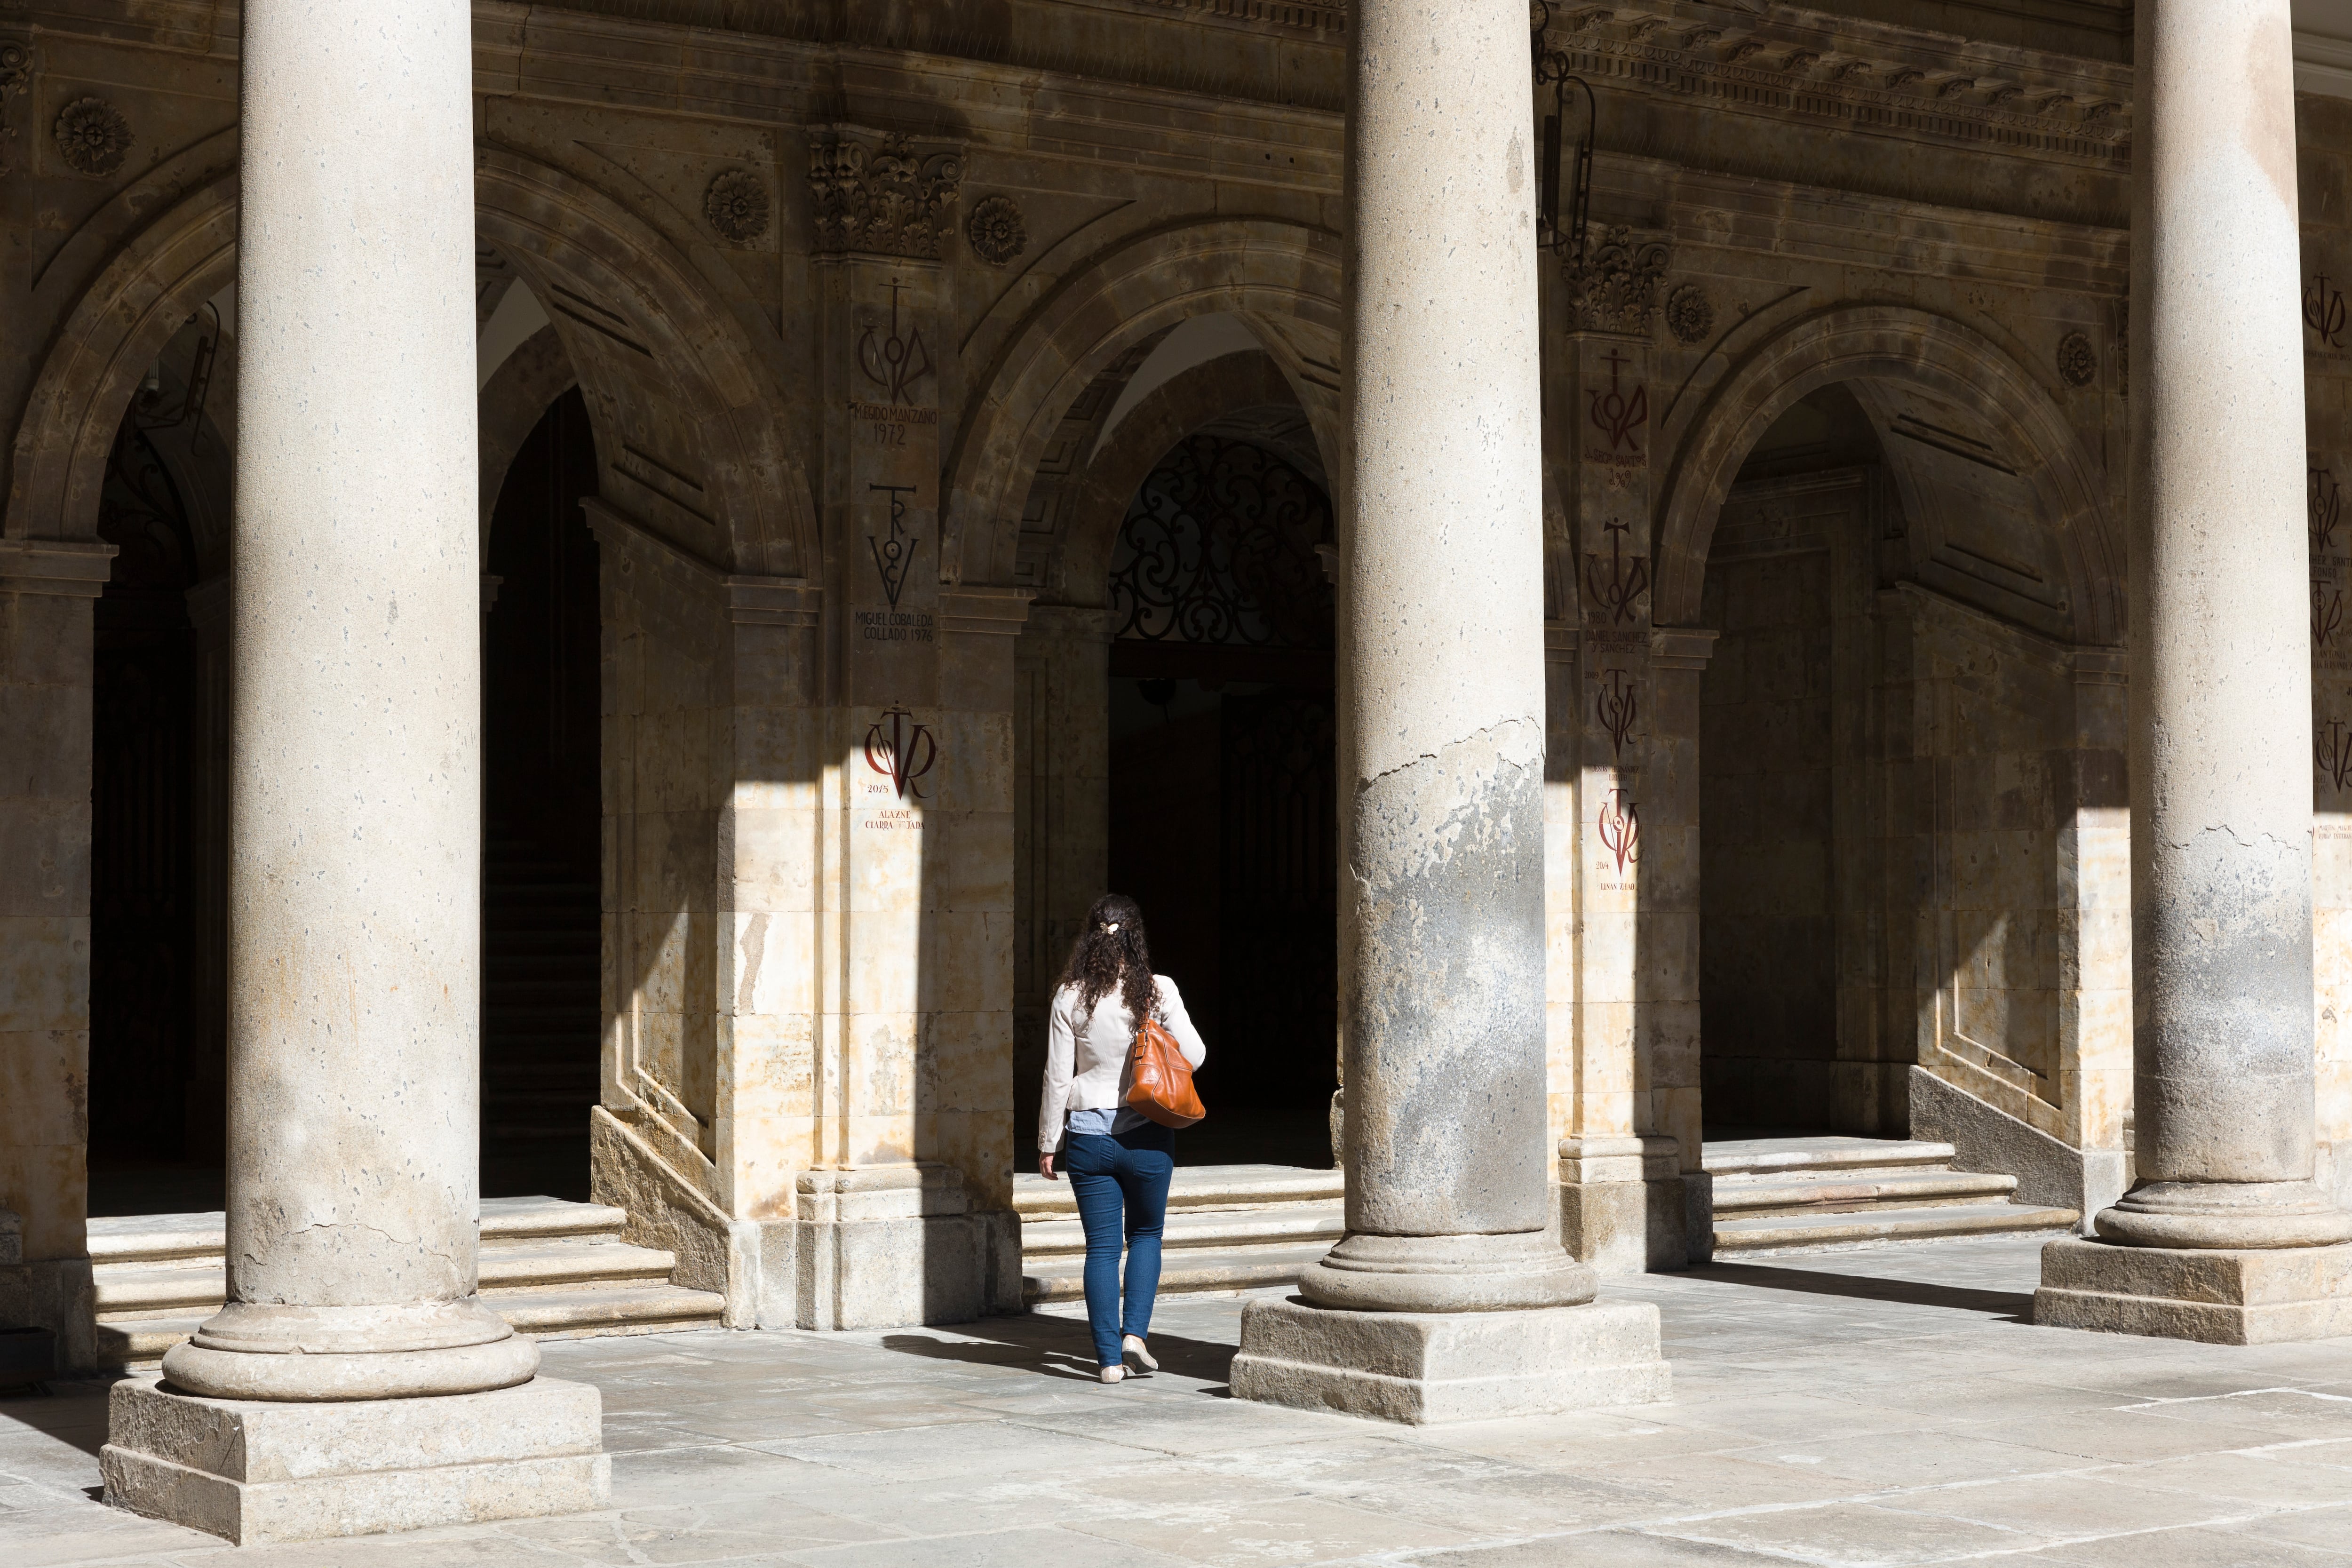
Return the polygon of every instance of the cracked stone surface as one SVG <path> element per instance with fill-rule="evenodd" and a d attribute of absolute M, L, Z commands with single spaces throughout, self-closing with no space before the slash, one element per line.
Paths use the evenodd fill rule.
<path fill-rule="evenodd" d="M 1252 1405 L 1223 1395 L 1240 1299 L 1163 1302 L 1152 1335 L 1161 1373 L 1108 1389 L 1089 1378 L 1085 1327 L 1073 1314 L 1001 1318 L 955 1328 L 833 1334 L 711 1332 L 551 1344 L 548 1371 L 602 1388 L 617 1506 L 604 1513 L 236 1552 L 256 1568 L 724 1563 L 966 1568 L 1097 1561 L 1139 1564 L 1396 1564 L 1424 1568 L 1612 1568 L 1684 1563 L 1936 1563 L 2314 1565 L 2352 1563 L 2352 1340 L 2246 1350 L 2037 1328 L 2022 1322 L 2038 1273 L 2035 1241 L 1997 1238 L 1784 1258 L 1609 1282 L 1603 1298 L 1658 1303 L 1675 1373 L 1672 1404 L 1605 1413 L 1421 1430 Z M 117 1513 L 89 1499 L 105 1419 L 102 1385 L 73 1383 L 48 1398 L 0 1399 L 0 1552 L 11 1564 L 227 1565 L 233 1550 L 205 1535 Z"/>

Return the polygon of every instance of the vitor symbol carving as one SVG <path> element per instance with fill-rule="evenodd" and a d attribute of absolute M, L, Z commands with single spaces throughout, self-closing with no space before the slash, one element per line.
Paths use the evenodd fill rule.
<path fill-rule="evenodd" d="M 899 320 L 899 301 L 906 286 L 894 282 L 891 286 L 892 296 L 888 334 L 880 336 L 877 325 L 868 325 L 858 341 L 857 355 L 860 368 L 867 379 L 884 389 L 894 405 L 906 404 L 908 388 L 933 373 L 933 366 L 919 328 L 909 326 L 902 335 Z"/>
<path fill-rule="evenodd" d="M 1629 863 L 1637 863 L 1639 840 L 1638 803 L 1625 797 L 1622 789 L 1611 789 L 1603 798 L 1596 823 L 1598 835 L 1602 844 L 1612 855 L 1618 871 L 1622 876 Z"/>
<path fill-rule="evenodd" d="M 2311 552 L 2315 557 L 2326 553 L 2332 546 L 2334 533 L 2340 519 L 2342 498 L 2340 489 L 2326 468 L 2308 469 L 2307 508 Z"/>
<path fill-rule="evenodd" d="M 66 163 L 83 174 L 98 175 L 112 174 L 121 165 L 131 141 L 130 129 L 122 115 L 102 99 L 89 96 L 65 106 L 54 126 L 53 137 Z"/>
<path fill-rule="evenodd" d="M 1593 426 L 1610 437 L 1609 456 L 1641 456 L 1639 433 L 1647 424 L 1646 387 L 1637 385 L 1628 394 L 1621 388 L 1622 367 L 1632 361 L 1621 352 L 1613 349 L 1602 360 L 1611 366 L 1611 385 L 1606 392 L 1596 390 L 1590 393 L 1589 418 Z"/>
<path fill-rule="evenodd" d="M 2304 289 L 2302 304 L 2304 323 L 2316 334 L 2324 346 L 2332 349 L 2342 347 L 2339 338 L 2347 323 L 2347 306 L 2342 289 L 2332 287 L 2328 275 L 2314 275 Z"/>
<path fill-rule="evenodd" d="M 927 725 L 913 721 L 911 712 L 902 708 L 888 708 L 868 731 L 864 742 L 865 759 L 872 771 L 891 780 L 897 799 L 924 799 L 917 782 L 930 773 L 938 759 L 938 747 Z"/>
<path fill-rule="evenodd" d="M 2345 789 L 2347 779 L 2352 779 L 2352 731 L 2348 732 L 2343 720 L 2331 721 L 2326 731 L 2315 732 L 2315 761 L 2321 773 L 2330 778 L 2338 790 Z"/>
<path fill-rule="evenodd" d="M 1638 716 L 1637 687 L 1624 669 L 1612 668 L 1604 671 L 1596 700 L 1596 718 L 1612 737 L 1613 755 L 1622 762 L 1622 747 Z"/>
<path fill-rule="evenodd" d="M 2322 581 L 2311 584 L 2311 631 L 2315 650 L 2325 650 L 2334 635 L 2341 627 L 2344 617 L 2344 597 L 2342 590 Z"/>
<path fill-rule="evenodd" d="M 1635 605 L 1649 584 L 1647 561 L 1636 555 L 1630 563 L 1625 560 L 1622 547 L 1631 525 L 1621 521 L 1612 521 L 1603 526 L 1611 543 L 1607 581 L 1600 577 L 1601 557 L 1596 553 L 1587 555 L 1586 587 L 1599 607 L 1607 612 L 1611 623 L 1636 620 Z"/>
<path fill-rule="evenodd" d="M 869 542 L 889 606 L 895 610 L 914 554 L 922 541 L 904 527 L 905 496 L 918 489 L 915 485 L 892 485 L 869 483 L 869 490 L 887 493 L 890 510 L 888 539 L 877 540 L 869 533 Z"/>

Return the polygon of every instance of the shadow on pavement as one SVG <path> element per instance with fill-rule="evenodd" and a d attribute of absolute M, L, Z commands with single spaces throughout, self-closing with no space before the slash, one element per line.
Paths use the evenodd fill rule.
<path fill-rule="evenodd" d="M 1717 1280 L 1752 1288 L 1947 1309 L 1980 1313 L 2015 1322 L 2032 1323 L 2033 1297 L 2029 1293 L 1990 1290 L 1924 1281 L 1856 1276 L 1763 1265 L 1717 1262 L 1688 1271 L 1687 1279 Z"/>
<path fill-rule="evenodd" d="M 952 1340 L 915 1333 L 885 1334 L 880 1342 L 886 1349 L 910 1355 L 986 1365 L 1024 1368 L 1046 1376 L 1088 1382 L 1096 1380 L 1097 1363 L 1086 1322 L 1046 1313 L 987 1318 L 966 1323 L 940 1326 L 940 1332 L 961 1336 Z M 1156 1332 L 1150 1336 L 1149 1344 L 1165 1373 L 1221 1384 L 1226 1381 L 1234 1346 Z"/>

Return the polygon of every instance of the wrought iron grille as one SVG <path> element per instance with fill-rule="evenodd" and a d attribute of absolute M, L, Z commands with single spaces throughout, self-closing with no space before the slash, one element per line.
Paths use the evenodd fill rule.
<path fill-rule="evenodd" d="M 1334 646 L 1334 595 L 1317 550 L 1333 538 L 1329 500 L 1311 479 L 1278 457 L 1249 443 L 1202 433 L 1179 443 L 1138 489 L 1112 554 L 1110 605 L 1118 637 L 1321 650 Z"/>

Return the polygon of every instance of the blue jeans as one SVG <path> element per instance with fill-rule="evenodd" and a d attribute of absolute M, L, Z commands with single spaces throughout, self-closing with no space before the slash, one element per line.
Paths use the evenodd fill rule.
<path fill-rule="evenodd" d="M 1162 1231 L 1172 1170 L 1173 1130 L 1148 1123 L 1116 1135 L 1069 1133 L 1061 1164 L 1069 1180 L 1087 1242 L 1083 1289 L 1100 1366 L 1122 1363 L 1121 1334 L 1147 1336 L 1160 1272 Z M 1124 1317 L 1120 1312 L 1119 1260 L 1123 1236 L 1127 1247 Z"/>

